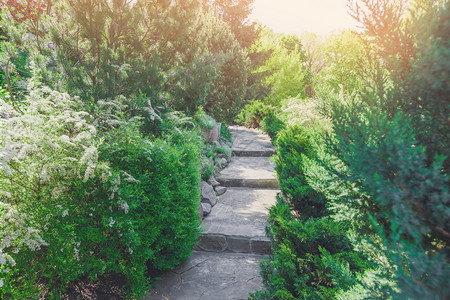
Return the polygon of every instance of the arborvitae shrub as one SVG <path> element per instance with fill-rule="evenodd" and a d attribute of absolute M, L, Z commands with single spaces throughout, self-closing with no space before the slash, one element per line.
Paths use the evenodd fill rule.
<path fill-rule="evenodd" d="M 276 113 L 274 112 L 269 112 L 263 119 L 261 123 L 261 129 L 267 133 L 269 135 L 273 142 L 276 142 L 276 138 L 279 132 L 284 129 L 286 128 L 286 124 L 279 118 L 278 118 Z"/>
<path fill-rule="evenodd" d="M 199 224 L 198 207 L 200 199 L 200 146 L 202 141 L 198 133 L 179 133 L 175 132 L 163 139 L 158 138 L 150 140 L 127 136 L 126 131 L 124 135 L 115 133 L 110 143 L 101 149 L 101 154 L 110 161 L 113 168 L 124 171 L 132 176 L 138 182 L 129 182 L 124 184 L 124 188 L 118 191 L 126 202 L 126 196 L 134 203 L 133 218 L 136 227 L 136 236 L 140 245 L 134 250 L 136 261 L 147 262 L 152 269 L 164 271 L 173 268 L 188 258 L 199 234 Z"/>
<path fill-rule="evenodd" d="M 276 165 L 275 169 L 277 173 L 282 193 L 298 213 L 304 218 L 321 216 L 327 213 L 325 209 L 325 204 L 326 200 L 323 195 L 316 192 L 308 183 L 303 167 L 303 163 L 304 157 L 314 157 L 314 150 L 312 140 L 312 133 L 307 132 L 305 129 L 297 125 L 285 129 L 279 133 L 277 141 L 277 148 Z"/>
<path fill-rule="evenodd" d="M 349 228 L 349 223 L 336 222 L 329 217 L 315 218 L 304 220 L 294 217 L 289 207 L 280 197 L 277 204 L 270 209 L 269 219 L 270 227 L 266 230 L 272 241 L 272 257 L 264 259 L 261 264 L 263 281 L 267 290 L 258 292 L 250 297 L 254 299 L 331 299 L 339 291 L 344 291 L 348 290 L 357 283 L 357 274 L 373 266 L 364 254 L 353 250 L 351 242 L 346 235 Z"/>

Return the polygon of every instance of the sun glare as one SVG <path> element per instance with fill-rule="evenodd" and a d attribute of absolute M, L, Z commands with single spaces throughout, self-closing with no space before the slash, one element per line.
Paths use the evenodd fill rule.
<path fill-rule="evenodd" d="M 299 34 L 303 32 L 312 32 L 325 35 L 337 30 L 348 29 L 357 29 L 357 24 L 348 13 L 347 0 L 255 0 L 253 12 L 249 20 L 259 22 L 271 28 L 277 32 L 295 34 Z"/>

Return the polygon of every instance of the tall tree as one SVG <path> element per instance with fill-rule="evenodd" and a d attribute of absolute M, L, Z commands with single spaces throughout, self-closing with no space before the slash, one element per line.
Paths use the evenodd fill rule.
<path fill-rule="evenodd" d="M 258 35 L 258 30 L 255 23 L 249 24 L 248 18 L 253 9 L 252 6 L 255 0 L 203 0 L 205 5 L 230 26 L 232 32 L 240 44 L 244 48 L 249 48 Z"/>

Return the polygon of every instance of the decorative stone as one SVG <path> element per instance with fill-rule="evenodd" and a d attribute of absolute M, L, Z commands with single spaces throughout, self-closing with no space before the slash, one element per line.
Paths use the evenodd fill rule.
<path fill-rule="evenodd" d="M 218 158 L 220 159 L 216 159 L 216 162 L 222 167 L 226 166 L 227 165 L 227 161 L 226 158 Z"/>
<path fill-rule="evenodd" d="M 214 187 L 219 186 L 220 184 L 212 175 L 211 177 L 208 181 L 208 183 Z"/>
<path fill-rule="evenodd" d="M 271 249 L 270 240 L 267 238 L 252 238 L 250 241 L 251 252 L 253 253 L 260 254 L 271 254 Z"/>
<path fill-rule="evenodd" d="M 208 203 L 201 203 L 200 205 L 202 209 L 203 213 L 203 217 L 208 215 L 209 214 L 210 214 L 212 206 Z"/>
<path fill-rule="evenodd" d="M 222 158 L 226 159 L 227 156 L 223 153 L 217 153 L 216 156 L 218 158 Z"/>
<path fill-rule="evenodd" d="M 216 123 L 215 127 L 211 129 L 204 132 L 203 131 L 203 136 L 207 141 L 211 142 L 215 143 L 214 142 L 218 141 L 220 135 L 221 123 Z"/>
<path fill-rule="evenodd" d="M 201 202 L 204 203 L 208 203 L 212 206 L 216 205 L 217 201 L 217 197 L 215 192 L 212 186 L 207 183 L 208 182 L 202 181 L 201 184 Z"/>
<path fill-rule="evenodd" d="M 204 213 L 203 208 L 201 204 L 203 203 L 200 203 L 198 207 L 199 218 L 201 222 L 202 219 L 203 221 Z"/>
<path fill-rule="evenodd" d="M 215 190 L 217 194 L 217 196 L 219 196 L 223 194 L 227 191 L 226 187 L 218 186 L 214 188 L 216 189 Z"/>
<path fill-rule="evenodd" d="M 228 247 L 228 244 L 225 236 L 224 235 L 216 234 L 211 234 L 207 235 L 203 235 L 200 239 L 200 242 L 198 246 L 201 250 L 206 251 L 221 252 L 225 251 Z"/>

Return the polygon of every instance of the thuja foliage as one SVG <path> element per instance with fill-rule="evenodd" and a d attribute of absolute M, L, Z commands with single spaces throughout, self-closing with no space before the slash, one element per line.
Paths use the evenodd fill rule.
<path fill-rule="evenodd" d="M 273 256 L 262 264 L 262 272 L 267 291 L 258 293 L 252 297 L 266 299 L 330 298 L 341 299 L 388 298 L 399 299 L 447 299 L 450 293 L 446 282 L 450 275 L 448 259 L 449 222 L 448 123 L 448 62 L 449 4 L 445 1 L 406 1 L 362 0 L 355 4 L 354 16 L 363 23 L 366 32 L 358 37 L 346 33 L 335 39 L 329 49 L 331 64 L 324 68 L 316 90 L 324 102 L 319 107 L 330 123 L 319 137 L 311 131 L 322 126 L 305 126 L 299 139 L 289 128 L 278 135 L 278 171 L 295 170 L 289 175 L 279 177 L 284 197 L 271 209 L 269 234 L 272 238 Z M 336 240 L 329 236 L 315 244 L 307 249 L 307 257 L 313 261 L 316 272 L 302 272 L 303 262 L 308 261 L 300 250 L 309 236 L 315 237 L 312 224 L 329 224 L 318 228 L 321 234 L 333 233 L 332 228 L 339 228 L 340 237 Z M 300 210 L 296 209 L 292 194 L 304 195 L 307 188 L 323 196 L 325 207 L 311 218 L 307 212 L 317 204 L 310 207 L 300 197 Z M 348 54 L 337 46 L 355 38 L 360 41 Z M 327 276 L 315 281 L 316 275 L 321 270 L 319 260 L 327 263 Z M 343 252 L 337 258 L 329 248 L 334 245 Z M 365 262 L 355 269 L 355 256 Z M 364 60 L 356 59 L 356 53 L 363 55 Z M 339 77 L 346 79 L 339 87 Z M 295 159 L 281 160 L 289 155 Z M 308 235 L 302 235 L 303 229 Z"/>

